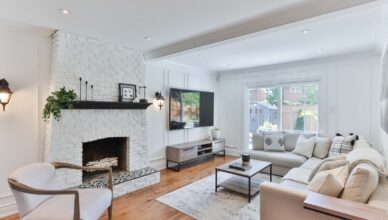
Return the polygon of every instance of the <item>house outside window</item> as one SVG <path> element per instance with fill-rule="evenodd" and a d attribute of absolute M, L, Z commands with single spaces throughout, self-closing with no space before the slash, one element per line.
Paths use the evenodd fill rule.
<path fill-rule="evenodd" d="M 312 82 L 310 83 L 273 86 L 251 89 L 250 94 L 255 94 L 255 96 L 251 96 L 250 105 L 250 122 L 249 129 L 251 134 L 256 133 L 260 130 L 272 131 L 281 130 L 313 131 L 317 133 L 319 126 L 319 116 L 318 112 L 319 108 L 319 87 L 318 83 Z"/>

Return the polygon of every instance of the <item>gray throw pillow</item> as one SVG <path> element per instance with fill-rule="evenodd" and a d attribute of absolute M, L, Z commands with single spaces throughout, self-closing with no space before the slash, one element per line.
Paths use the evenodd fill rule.
<path fill-rule="evenodd" d="M 313 156 L 318 158 L 323 159 L 327 157 L 328 155 L 331 144 L 332 143 L 331 138 L 320 137 L 316 137 L 316 142 L 313 153 Z"/>
<path fill-rule="evenodd" d="M 279 133 L 274 133 L 276 134 L 264 134 L 264 150 L 267 151 L 285 151 L 283 140 L 283 134 Z"/>
<path fill-rule="evenodd" d="M 264 136 L 262 134 L 258 133 L 257 134 L 253 134 L 252 139 L 252 149 L 255 150 L 264 150 Z"/>

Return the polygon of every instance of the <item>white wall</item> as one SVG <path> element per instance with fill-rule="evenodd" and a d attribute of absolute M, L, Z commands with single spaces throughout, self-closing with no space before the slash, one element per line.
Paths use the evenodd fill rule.
<path fill-rule="evenodd" d="M 355 132 L 369 140 L 377 149 L 381 150 L 379 138 L 379 113 L 377 108 L 379 100 L 379 76 L 378 72 L 379 60 L 379 55 L 375 52 L 367 52 L 358 54 L 278 65 L 259 68 L 254 68 L 236 72 L 220 73 L 219 92 L 221 95 L 219 108 L 223 110 L 219 112 L 219 124 L 223 135 L 226 139 L 227 145 L 235 147 L 234 151 L 238 153 L 247 148 L 248 144 L 249 113 L 248 104 L 248 88 L 258 86 L 272 85 L 277 83 L 311 81 L 318 80 L 320 85 L 320 132 L 329 135 L 333 135 L 338 132 L 343 133 Z"/>
<path fill-rule="evenodd" d="M 169 88 L 180 88 L 215 92 L 215 106 L 217 106 L 217 101 L 219 98 L 217 91 L 217 82 L 215 76 L 201 70 L 165 63 L 159 63 L 157 64 L 150 64 L 146 65 L 146 73 L 147 99 L 154 102 L 154 105 L 147 110 L 147 121 L 148 145 L 149 159 L 152 166 L 160 169 L 165 168 L 165 152 L 166 146 L 175 144 L 204 139 L 208 137 L 209 133 L 209 128 L 197 128 L 182 130 L 168 131 L 168 108 Z M 156 106 L 154 95 L 156 91 L 161 91 L 166 100 L 165 105 L 161 111 L 157 105 Z M 215 125 L 217 125 L 217 107 L 215 107 Z"/>
<path fill-rule="evenodd" d="M 21 166 L 31 163 L 43 160 L 43 151 L 44 143 L 45 125 L 41 117 L 43 101 L 47 95 L 50 68 L 49 64 L 50 60 L 50 41 L 48 35 L 44 37 L 41 33 L 36 33 L 31 29 L 27 32 L 19 30 L 9 29 L 0 25 L 0 79 L 5 78 L 9 83 L 11 88 L 14 93 L 11 99 L 10 104 L 6 106 L 6 112 L 0 111 L 0 159 L 1 163 L 0 176 L 0 217 L 16 211 L 15 203 L 7 182 L 7 177 L 12 171 Z"/>

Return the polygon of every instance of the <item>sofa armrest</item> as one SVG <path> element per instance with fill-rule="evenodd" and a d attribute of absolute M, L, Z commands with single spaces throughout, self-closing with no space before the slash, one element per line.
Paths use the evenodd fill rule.
<path fill-rule="evenodd" d="M 310 210 L 304 208 L 304 201 L 307 197 L 309 193 L 301 191 L 279 184 L 269 182 L 265 182 L 261 184 L 260 195 L 260 219 L 263 220 L 286 219 L 289 220 L 330 220 L 339 219 L 334 217 L 323 214 Z"/>

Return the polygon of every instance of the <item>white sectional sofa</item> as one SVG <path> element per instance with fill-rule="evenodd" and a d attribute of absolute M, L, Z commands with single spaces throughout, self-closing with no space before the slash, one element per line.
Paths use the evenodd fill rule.
<path fill-rule="evenodd" d="M 306 157 L 292 153 L 295 147 L 298 138 L 301 133 L 297 132 L 284 132 L 284 146 L 286 151 L 282 152 L 270 151 L 264 151 L 263 140 L 261 140 L 262 136 L 255 133 L 252 138 L 252 142 L 253 142 L 251 150 L 247 151 L 251 156 L 252 160 L 253 159 L 272 162 L 273 174 L 283 176 L 290 170 L 295 167 L 299 167 L 307 161 Z M 308 164 L 316 162 L 317 164 L 321 159 L 314 157 L 313 156 Z M 317 135 L 314 133 L 307 133 L 302 135 L 306 137 L 311 137 Z"/>
<path fill-rule="evenodd" d="M 284 176 L 281 183 L 276 183 L 266 182 L 262 183 L 260 193 L 260 220 L 275 220 L 279 219 L 296 220 L 317 220 L 338 219 L 338 218 L 330 216 L 304 208 L 304 201 L 311 192 L 308 188 L 309 181 L 323 162 L 323 158 L 312 157 L 308 159 L 302 156 L 291 153 L 292 146 L 289 144 L 294 144 L 293 140 L 297 138 L 292 137 L 292 141 L 289 140 L 285 140 L 289 145 L 285 152 L 269 152 L 261 150 L 250 150 L 251 157 L 255 159 L 273 162 L 275 174 Z M 386 179 L 380 177 L 380 182 L 369 198 L 366 204 L 383 209 L 388 210 L 388 184 Z M 354 149 L 370 147 L 369 143 L 364 140 L 355 141 Z M 290 136 L 285 135 L 285 138 L 290 138 Z M 301 134 L 295 134 L 296 137 Z"/>

